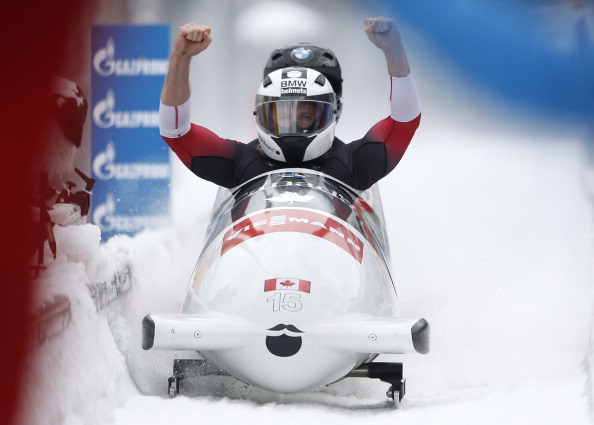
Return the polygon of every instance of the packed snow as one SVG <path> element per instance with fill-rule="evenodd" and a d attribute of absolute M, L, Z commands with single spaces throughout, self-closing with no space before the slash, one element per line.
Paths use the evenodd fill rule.
<path fill-rule="evenodd" d="M 225 381 L 208 383 L 194 395 L 170 399 L 165 392 L 174 354 L 143 351 L 140 345 L 141 318 L 151 312 L 178 312 L 202 243 L 216 187 L 193 176 L 174 159 L 171 227 L 101 241 L 99 228 L 92 224 L 55 228 L 58 255 L 37 280 L 36 306 L 62 293 L 71 300 L 71 321 L 62 333 L 30 347 L 30 361 L 24 387 L 20 424 L 131 425 L 217 423 L 300 424 L 304 423 L 349 424 L 507 424 L 590 424 L 594 410 L 590 360 L 594 359 L 590 344 L 592 313 L 592 216 L 590 172 L 584 131 L 555 126 L 533 117 L 518 119 L 519 110 L 503 113 L 475 94 L 461 93 L 444 77 L 436 82 L 426 70 L 415 73 L 423 97 L 424 117 L 421 126 L 399 167 L 380 183 L 390 244 L 394 276 L 404 316 L 426 318 L 431 325 L 431 351 L 428 355 L 384 356 L 404 363 L 408 391 L 399 410 L 388 408 L 385 383 L 353 377 L 316 391 L 292 395 L 271 394 Z M 98 312 L 88 288 L 110 277 L 125 264 L 131 269 L 131 289 Z M 359 131 L 348 112 L 350 97 L 339 125 L 345 133 Z M 359 117 L 361 129 L 384 117 L 373 112 Z M 348 141 L 363 134 L 339 135 Z M 434 90 L 445 82 L 449 89 Z"/>

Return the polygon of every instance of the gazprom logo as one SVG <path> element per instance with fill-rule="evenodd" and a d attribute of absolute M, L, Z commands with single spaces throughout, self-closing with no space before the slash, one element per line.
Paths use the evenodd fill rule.
<path fill-rule="evenodd" d="M 109 89 L 104 99 L 99 100 L 95 105 L 93 109 L 93 121 L 96 126 L 105 129 L 114 127 L 117 128 L 136 128 L 159 127 L 159 115 L 158 111 L 118 111 L 115 109 L 116 105 L 116 98 L 112 89 Z"/>
<path fill-rule="evenodd" d="M 117 215 L 117 206 L 115 198 L 113 194 L 108 194 L 104 202 L 96 207 L 93 214 L 93 223 L 97 225 L 103 232 L 134 233 L 146 229 L 156 229 L 161 228 L 168 224 L 168 218 L 161 215 Z"/>
<path fill-rule="evenodd" d="M 98 75 L 105 76 L 147 76 L 166 75 L 168 68 L 168 59 L 133 58 L 119 59 L 115 57 L 116 49 L 116 45 L 112 37 L 109 37 L 105 46 L 97 50 L 93 57 L 93 68 Z"/>
<path fill-rule="evenodd" d="M 122 180 L 149 180 L 170 179 L 170 167 L 169 163 L 161 162 L 150 162 L 116 163 L 116 145 L 110 140 L 107 144 L 104 151 L 100 152 L 95 156 L 92 166 L 94 175 L 101 180 L 109 180 L 113 179 Z"/>

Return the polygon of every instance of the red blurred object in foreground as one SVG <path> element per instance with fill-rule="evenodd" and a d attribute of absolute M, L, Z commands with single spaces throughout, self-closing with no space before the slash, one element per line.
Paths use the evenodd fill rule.
<path fill-rule="evenodd" d="M 80 28 L 81 17 L 88 16 L 94 2 L 76 2 L 61 0 L 51 0 L 43 2 L 8 2 L 4 4 L 0 20 L 0 30 L 2 43 L 0 83 L 0 107 L 2 147 L 0 157 L 0 174 L 2 185 L 2 204 L 0 211 L 0 338 L 2 342 L 0 365 L 0 381 L 4 386 L 0 403 L 0 416 L 2 425 L 14 423 L 16 411 L 19 407 L 19 393 L 26 386 L 36 384 L 32 382 L 22 382 L 21 377 L 27 362 L 26 345 L 29 327 L 31 287 L 29 262 L 30 258 L 29 241 L 31 233 L 30 208 L 35 196 L 31 191 L 35 184 L 34 168 L 36 153 L 44 140 L 44 124 L 48 118 L 45 98 L 42 94 L 47 92 L 51 76 L 60 74 L 63 65 L 67 60 L 86 60 L 86 58 L 72 58 L 68 48 L 73 37 L 87 37 L 87 34 L 75 34 L 74 28 Z"/>

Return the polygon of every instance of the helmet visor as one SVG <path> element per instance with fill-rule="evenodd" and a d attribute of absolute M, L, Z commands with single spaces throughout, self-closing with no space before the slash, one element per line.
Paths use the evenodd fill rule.
<path fill-rule="evenodd" d="M 331 103 L 316 101 L 292 100 L 281 100 L 277 101 L 266 102 L 256 106 L 256 117 L 258 125 L 265 131 L 270 134 L 276 136 L 283 136 L 294 135 L 305 136 L 317 134 L 327 128 L 334 120 L 334 108 Z"/>

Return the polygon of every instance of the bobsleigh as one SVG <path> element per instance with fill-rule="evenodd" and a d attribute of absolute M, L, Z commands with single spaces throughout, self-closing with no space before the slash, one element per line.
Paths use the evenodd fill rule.
<path fill-rule="evenodd" d="M 169 379 L 169 395 L 174 396 L 180 392 L 180 381 L 190 375 L 214 370 L 228 374 L 248 384 L 277 393 L 294 393 L 316 389 L 348 377 L 377 378 L 389 384 L 388 396 L 397 406 L 405 393 L 402 363 L 373 362 L 379 354 L 427 353 L 429 349 L 429 324 L 423 318 L 402 318 L 390 269 L 389 248 L 379 192 L 376 185 L 364 192 L 355 190 L 324 174 L 307 169 L 283 169 L 256 177 L 236 189 L 219 189 L 208 226 L 205 245 L 191 277 L 182 311 L 175 314 L 148 314 L 142 321 L 142 345 L 144 350 L 191 350 L 200 353 L 201 360 L 174 359 L 173 374 Z"/>

